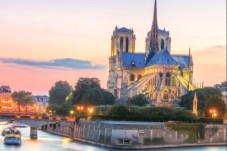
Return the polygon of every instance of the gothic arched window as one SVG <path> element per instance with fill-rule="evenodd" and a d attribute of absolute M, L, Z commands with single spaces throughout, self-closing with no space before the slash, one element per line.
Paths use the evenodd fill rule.
<path fill-rule="evenodd" d="M 162 38 L 161 43 L 161 49 L 164 49 L 164 40 Z"/>
<path fill-rule="evenodd" d="M 135 78 L 134 74 L 131 74 L 130 77 L 130 81 L 134 81 L 135 79 Z"/>
<path fill-rule="evenodd" d="M 126 50 L 124 51 L 128 52 L 129 46 L 129 40 L 127 36 L 126 41 Z"/>
<path fill-rule="evenodd" d="M 123 37 L 121 37 L 120 40 L 120 51 L 123 51 Z"/>
<path fill-rule="evenodd" d="M 138 80 L 142 78 L 142 76 L 140 74 L 138 77 Z"/>
<path fill-rule="evenodd" d="M 168 99 L 168 93 L 166 89 L 164 92 L 163 100 L 164 99 Z"/>
<path fill-rule="evenodd" d="M 167 72 L 166 75 L 165 84 L 166 86 L 170 86 L 170 84 L 171 76 L 169 72 Z"/>

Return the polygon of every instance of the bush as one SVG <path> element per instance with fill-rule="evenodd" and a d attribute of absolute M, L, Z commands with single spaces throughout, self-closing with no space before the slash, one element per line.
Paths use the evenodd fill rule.
<path fill-rule="evenodd" d="M 180 133 L 187 134 L 188 134 L 188 138 L 187 138 L 186 142 L 191 143 L 197 143 L 199 139 L 203 139 L 205 135 L 205 125 L 202 123 L 191 123 L 175 122 L 170 122 L 172 123 L 168 123 L 167 126 L 172 129 Z"/>
<path fill-rule="evenodd" d="M 97 110 L 101 110 L 94 113 L 97 113 L 93 115 L 93 119 L 107 119 L 107 117 L 111 120 L 118 120 L 137 121 L 157 121 L 161 122 L 170 121 L 190 121 L 188 122 L 196 121 L 196 117 L 195 115 L 191 113 L 191 111 L 179 109 L 174 109 L 166 107 L 145 107 L 131 106 L 117 105 L 113 105 L 115 106 L 101 107 L 96 107 Z M 103 114 L 97 114 L 101 112 L 103 109 L 102 113 L 105 113 Z"/>

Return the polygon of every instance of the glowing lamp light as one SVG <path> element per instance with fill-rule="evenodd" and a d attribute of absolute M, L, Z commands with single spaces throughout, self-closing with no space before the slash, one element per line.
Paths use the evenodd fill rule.
<path fill-rule="evenodd" d="M 71 115 L 75 113 L 74 112 L 73 110 L 70 110 L 70 113 Z"/>

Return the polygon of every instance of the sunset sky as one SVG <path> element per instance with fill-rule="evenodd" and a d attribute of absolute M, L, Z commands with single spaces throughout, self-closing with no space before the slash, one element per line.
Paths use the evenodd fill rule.
<path fill-rule="evenodd" d="M 133 28 L 136 36 L 136 52 L 145 52 L 145 40 L 147 33 L 151 28 L 154 0 L 0 0 L 0 68 L 1 72 L 0 77 L 0 85 L 9 85 L 13 91 L 22 90 L 30 91 L 34 94 L 47 94 L 56 81 L 67 80 L 73 87 L 79 77 L 98 77 L 101 81 L 101 86 L 105 89 L 108 76 L 108 57 L 110 56 L 111 36 L 115 26 L 122 27 Z M 193 57 L 194 65 L 194 82 L 199 83 L 204 82 L 204 86 L 212 86 L 217 83 L 220 83 L 226 80 L 226 0 L 158 0 L 158 22 L 159 28 L 168 30 L 172 39 L 171 48 L 171 54 L 187 54 L 190 46 Z"/>

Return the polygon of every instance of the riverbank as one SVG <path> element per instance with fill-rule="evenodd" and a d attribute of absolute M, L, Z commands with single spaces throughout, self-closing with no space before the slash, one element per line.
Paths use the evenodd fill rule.
<path fill-rule="evenodd" d="M 154 149 L 171 148 L 178 148 L 189 147 L 187 148 L 194 147 L 205 147 L 222 146 L 226 146 L 227 148 L 227 142 L 225 143 L 204 143 L 188 144 L 175 144 L 163 145 L 147 146 L 139 146 L 141 147 L 135 146 L 114 146 L 101 143 L 99 143 L 91 141 L 83 140 L 84 139 L 72 138 L 71 136 L 67 135 L 52 131 L 48 130 L 46 131 L 44 131 L 52 134 L 53 134 L 70 138 L 76 141 L 82 142 L 84 143 L 91 144 L 104 147 L 115 149 L 122 149 L 120 150 L 127 149 L 131 150 L 144 149 Z"/>
<path fill-rule="evenodd" d="M 116 149 L 152 149 L 171 148 L 194 147 L 217 146 L 227 146 L 226 137 L 226 125 L 217 125 L 214 130 L 213 127 L 214 126 L 206 125 L 206 131 L 205 129 L 204 139 L 196 141 L 199 143 L 186 143 L 187 138 L 190 137 L 188 134 L 184 134 L 171 130 L 166 127 L 164 123 L 148 123 L 144 122 L 138 123 L 132 122 L 134 123 L 124 122 L 114 122 L 96 121 L 81 121 L 80 124 L 75 125 L 74 129 L 74 133 L 70 133 L 66 134 L 63 132 L 70 132 L 63 127 L 54 129 L 49 127 L 46 131 L 54 134 L 63 136 L 68 137 L 76 141 L 94 145 L 99 146 Z M 61 128 L 61 132 L 57 131 Z"/>

